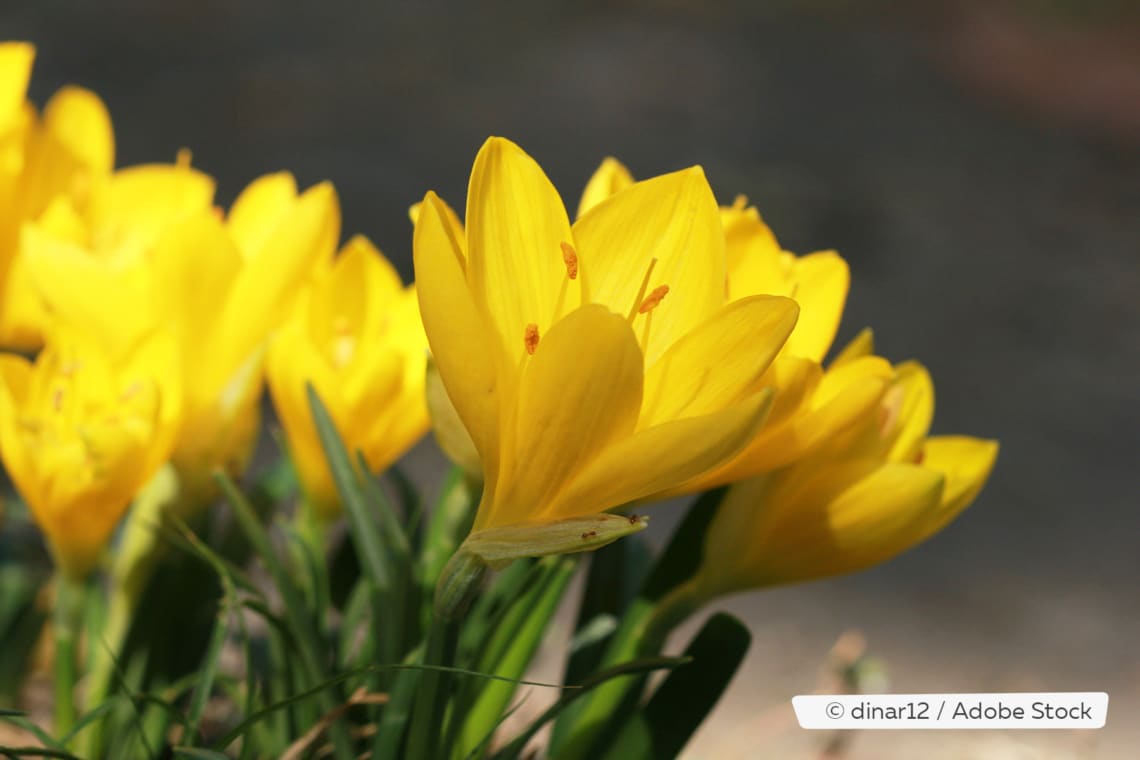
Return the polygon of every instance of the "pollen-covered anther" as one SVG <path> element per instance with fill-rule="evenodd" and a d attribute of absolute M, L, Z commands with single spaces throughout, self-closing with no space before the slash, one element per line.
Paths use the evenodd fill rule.
<path fill-rule="evenodd" d="M 643 314 L 650 312 L 660 304 L 669 291 L 668 285 L 662 285 L 655 288 L 641 303 L 638 309 L 638 313 Z"/>
<path fill-rule="evenodd" d="M 579 265 L 578 255 L 572 245 L 564 241 L 560 243 L 563 261 L 567 272 L 567 276 L 570 280 L 574 280 L 578 277 Z"/>
<path fill-rule="evenodd" d="M 536 323 L 528 323 L 525 329 L 524 336 L 524 345 L 526 350 L 529 355 L 533 355 L 537 348 L 540 339 L 538 327 Z"/>

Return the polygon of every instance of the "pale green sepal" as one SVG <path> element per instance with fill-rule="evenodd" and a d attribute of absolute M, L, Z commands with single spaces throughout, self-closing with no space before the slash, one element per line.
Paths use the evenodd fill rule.
<path fill-rule="evenodd" d="M 460 550 L 478 558 L 492 569 L 500 569 L 517 559 L 596 550 L 616 540 L 646 529 L 649 517 L 637 515 L 626 516 L 603 513 L 542 523 L 509 525 L 474 532 L 465 540 Z"/>

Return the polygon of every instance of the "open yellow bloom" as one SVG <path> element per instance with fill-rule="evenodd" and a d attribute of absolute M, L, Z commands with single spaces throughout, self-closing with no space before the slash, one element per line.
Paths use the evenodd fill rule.
<path fill-rule="evenodd" d="M 732 206 L 720 208 L 726 253 L 726 293 L 730 302 L 758 294 L 786 296 L 795 299 L 801 310 L 795 329 L 759 383 L 776 392 L 771 411 L 762 429 L 735 458 L 702 476 L 664 492 L 659 497 L 702 490 L 790 464 L 813 451 L 850 426 L 878 404 L 893 374 L 888 361 L 868 355 L 841 371 L 824 372 L 821 364 L 833 341 L 843 312 L 850 281 L 849 267 L 835 251 L 822 251 L 799 256 L 784 250 L 754 207 L 749 207 L 744 197 L 738 197 Z M 615 158 L 606 158 L 590 179 L 580 201 L 579 214 L 585 214 L 599 203 L 634 184 L 631 173 Z"/>
<path fill-rule="evenodd" d="M 35 283 L 52 316 L 65 322 L 85 325 L 114 356 L 157 327 L 169 328 L 177 338 L 183 368 L 184 420 L 172 457 L 189 492 L 210 493 L 212 472 L 219 467 L 242 468 L 255 440 L 265 342 L 319 262 L 331 259 L 339 232 L 339 211 L 332 187 L 323 183 L 298 196 L 293 178 L 286 174 L 269 175 L 252 183 L 236 200 L 227 221 L 213 205 L 213 180 L 182 162 L 174 165 L 148 165 L 116 171 L 94 195 L 85 214 L 59 198 L 36 223 L 24 227 L 23 250 Z"/>
<path fill-rule="evenodd" d="M 571 227 L 559 195 L 535 161 L 507 139 L 490 138 L 477 155 L 471 176 L 464 229 L 455 214 L 431 191 L 418 212 L 414 242 L 417 285 L 424 324 L 441 379 L 481 458 L 485 484 L 474 532 L 520 524 L 538 524 L 595 514 L 687 482 L 733 457 L 761 426 L 771 398 L 758 382 L 794 327 L 798 308 L 783 296 L 752 296 L 729 303 L 725 291 L 726 254 L 718 207 L 699 167 L 642 181 L 594 206 Z"/>
<path fill-rule="evenodd" d="M 46 537 L 56 563 L 71 577 L 80 578 L 90 571 L 137 491 L 148 481 L 169 454 L 180 417 L 180 386 L 173 343 L 164 336 L 149 337 L 115 363 L 89 338 L 71 333 L 54 335 L 33 365 L 20 356 L 0 355 L 0 454 L 12 479 Z"/>
<path fill-rule="evenodd" d="M 972 502 L 990 474 L 998 452 L 998 442 L 961 436 L 927 436 L 933 413 L 933 385 L 924 367 L 909 361 L 895 367 L 892 381 L 879 403 L 856 424 L 809 457 L 786 468 L 737 483 L 730 488 L 706 535 L 704 557 L 695 581 L 702 598 L 740 590 L 823 577 L 862 569 L 888 560 L 939 531 Z M 844 370 L 871 346 L 868 339 L 860 347 L 846 353 L 829 372 Z"/>
<path fill-rule="evenodd" d="M 111 171 L 114 159 L 114 140 L 109 116 L 100 98 L 85 89 L 72 86 L 61 88 L 47 103 L 41 116 L 25 98 L 35 52 L 34 47 L 26 42 L 0 42 L 0 345 L 25 349 L 35 348 L 42 342 L 43 314 L 19 250 L 19 233 L 23 223 L 38 218 L 53 199 L 61 195 L 81 209 L 87 204 L 93 187 Z"/>
<path fill-rule="evenodd" d="M 287 437 L 290 452 L 311 505 L 325 518 L 339 514 L 341 505 L 311 413 L 305 386 L 311 382 L 330 413 L 349 452 L 361 452 L 372 471 L 382 471 L 427 432 L 428 422 L 425 392 L 426 342 L 413 286 L 403 287 L 395 269 L 367 239 L 359 236 L 351 239 L 334 262 L 323 267 L 271 344 L 267 366 L 268 385 Z"/>

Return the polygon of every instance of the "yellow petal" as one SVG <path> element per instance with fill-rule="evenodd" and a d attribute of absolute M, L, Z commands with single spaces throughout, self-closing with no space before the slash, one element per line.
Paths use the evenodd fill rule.
<path fill-rule="evenodd" d="M 588 181 L 580 200 L 577 212 L 577 217 L 581 217 L 596 205 L 618 192 L 628 187 L 634 183 L 633 177 L 627 168 L 619 161 L 612 157 L 606 157 Z"/>
<path fill-rule="evenodd" d="M 850 279 L 849 269 L 846 262 L 835 252 L 829 251 L 810 254 L 796 259 L 793 275 L 796 283 L 794 298 L 800 305 L 801 317 L 787 344 L 786 351 L 791 355 L 822 361 L 833 341 L 844 310 Z"/>
<path fill-rule="evenodd" d="M 44 300 L 48 314 L 74 325 L 82 325 L 85 330 L 93 334 L 110 354 L 117 356 L 126 352 L 154 324 L 152 307 L 154 292 L 150 270 L 140 258 L 133 257 L 122 260 L 108 262 L 95 257 L 82 248 L 42 233 L 37 226 L 29 225 L 24 228 L 22 251 L 29 277 Z"/>
<path fill-rule="evenodd" d="M 491 137 L 483 146 L 476 157 L 470 180 L 466 218 L 468 251 L 467 278 L 477 300 L 486 306 L 508 356 L 517 361 L 525 354 L 524 333 L 528 324 L 536 324 L 540 332 L 546 332 L 552 323 L 579 304 L 577 282 L 568 279 L 560 244 L 573 242 L 563 201 L 538 164 L 515 144 L 502 138 Z"/>
<path fill-rule="evenodd" d="M 935 436 L 926 440 L 922 450 L 922 465 L 945 475 L 946 483 L 939 511 L 941 516 L 932 526 L 932 532 L 937 530 L 972 503 L 989 477 L 999 452 L 998 441 L 962 436 Z"/>
<path fill-rule="evenodd" d="M 16 254 L 7 273 L 7 280 L 0 289 L 0 346 L 30 352 L 42 345 L 44 326 L 46 319 L 42 299 L 28 271 L 25 256 Z"/>
<path fill-rule="evenodd" d="M 435 439 L 440 448 L 450 460 L 463 469 L 468 476 L 477 479 L 482 479 L 482 467 L 478 453 L 470 434 L 464 425 L 448 395 L 434 363 L 430 362 L 426 378 L 426 395 Z"/>
<path fill-rule="evenodd" d="M 260 177 L 248 185 L 233 203 L 228 218 L 228 227 L 234 240 L 245 257 L 252 257 L 259 252 L 293 206 L 297 198 L 297 188 L 293 176 L 286 171 Z"/>
<path fill-rule="evenodd" d="M 893 374 L 889 363 L 879 357 L 868 357 L 838 370 L 829 370 L 811 393 L 805 406 L 800 407 L 781 424 L 768 425 L 728 467 L 716 473 L 716 483 L 731 482 L 784 466 L 827 445 L 842 445 L 842 436 L 875 413 Z"/>
<path fill-rule="evenodd" d="M 730 460 L 754 437 L 762 425 L 772 400 L 771 390 L 763 390 L 738 403 L 710 414 L 676 420 L 639 431 L 605 452 L 577 477 L 562 499 L 565 504 L 593 505 L 595 509 L 610 509 L 636 500 L 661 498 L 665 495 L 677 493 L 677 485 L 693 481 Z"/>
<path fill-rule="evenodd" d="M 290 456 L 310 504 L 321 514 L 333 516 L 339 511 L 339 499 L 312 419 L 305 385 L 312 382 L 343 438 L 343 429 L 337 418 L 342 405 L 337 394 L 338 384 L 317 357 L 316 347 L 312 345 L 301 322 L 294 319 L 275 336 L 267 356 L 266 375 L 273 404 L 286 435 Z"/>
<path fill-rule="evenodd" d="M 734 206 L 720 209 L 726 244 L 726 261 L 729 298 L 733 300 L 750 295 L 762 294 L 791 296 L 795 294 L 795 284 L 792 274 L 795 259 L 793 255 L 783 252 L 771 230 L 763 221 L 755 207 L 745 207 L 743 197 Z"/>
<path fill-rule="evenodd" d="M 0 130 L 9 128 L 15 120 L 19 118 L 22 112 L 35 54 L 34 45 L 22 42 L 0 42 Z"/>
<path fill-rule="evenodd" d="M 474 530 L 515 523 L 545 521 L 599 512 L 612 505 L 587 505 L 562 499 L 559 494 L 576 475 L 608 447 L 629 436 L 636 425 L 642 398 L 643 373 L 641 352 L 626 320 L 599 305 L 586 305 L 561 320 L 540 341 L 525 370 L 518 393 L 517 429 L 512 450 L 517 456 L 509 466 L 505 489 L 500 491 L 489 509 L 480 508 Z"/>
<path fill-rule="evenodd" d="M 872 328 L 864 328 L 854 339 L 843 348 L 830 364 L 830 368 L 838 368 L 863 357 L 874 353 L 874 341 Z"/>
<path fill-rule="evenodd" d="M 290 307 L 301 284 L 310 278 L 318 265 L 331 259 L 339 237 L 340 213 L 335 191 L 329 183 L 321 183 L 309 189 L 299 198 L 292 211 L 269 236 L 261 252 L 247 261 L 230 290 L 214 333 L 206 344 L 211 347 L 209 380 L 203 382 L 208 389 L 223 385 L 263 342 Z"/>
<path fill-rule="evenodd" d="M 44 126 L 78 164 L 99 172 L 109 172 L 114 166 L 114 137 L 110 116 L 105 105 L 99 96 L 87 89 L 75 86 L 65 86 L 55 93 L 45 106 L 43 118 Z"/>
<path fill-rule="evenodd" d="M 111 171 L 114 160 L 114 140 L 110 117 L 104 104 L 98 96 L 83 88 L 68 86 L 57 92 L 46 105 L 41 126 L 30 145 L 20 191 L 21 212 L 25 218 L 36 218 L 52 199 L 63 194 L 80 208 L 85 208 L 95 184 Z"/>
<path fill-rule="evenodd" d="M 31 363 L 23 357 L 10 354 L 0 354 L 0 451 L 4 456 L 8 473 L 15 479 L 17 473 L 29 472 L 34 456 L 34 452 L 30 452 L 21 442 L 19 427 L 19 411 L 27 402 L 33 381 L 33 371 Z"/>
<path fill-rule="evenodd" d="M 170 456 L 181 427 L 184 396 L 182 356 L 173 337 L 165 331 L 159 330 L 148 335 L 131 351 L 118 370 L 126 387 L 125 394 L 132 392 L 136 381 L 141 378 L 154 385 L 157 392 L 158 413 L 153 420 L 154 427 L 150 433 L 145 456 L 140 457 L 147 480 Z"/>
<path fill-rule="evenodd" d="M 681 337 L 647 372 L 645 400 L 639 427 L 644 428 L 676 418 L 712 413 L 740 400 L 759 388 L 758 382 L 794 327 L 799 308 L 791 299 L 775 296 L 754 296 L 727 304 L 701 326 Z"/>
<path fill-rule="evenodd" d="M 450 206 L 440 200 L 439 205 L 452 234 L 463 253 L 464 262 L 466 259 L 466 233 L 463 224 Z M 409 216 L 413 225 L 417 224 L 419 219 L 419 215 L 423 205 L 422 202 L 413 204 L 409 209 Z"/>
<path fill-rule="evenodd" d="M 695 167 L 637 183 L 598 205 L 574 224 L 574 235 L 580 260 L 583 300 L 603 304 L 620 314 L 635 314 L 634 328 L 645 353 L 647 366 L 651 366 L 678 338 L 707 321 L 725 302 L 725 252 L 718 207 L 701 168 Z M 647 314 L 637 314 L 639 293 L 648 293 L 661 286 L 670 288 L 664 300 Z M 654 258 L 657 262 L 644 289 L 642 284 Z"/>
<path fill-rule="evenodd" d="M 162 295 L 155 300 L 156 316 L 163 322 L 175 325 L 184 351 L 194 359 L 193 365 L 204 365 L 201 337 L 212 330 L 219 313 L 219 304 L 224 304 L 233 281 L 242 264 L 241 257 L 222 224 L 212 213 L 204 212 L 166 230 L 154 247 L 151 259 L 154 292 Z"/>
<path fill-rule="evenodd" d="M 118 236 L 122 244 L 149 245 L 168 224 L 211 209 L 214 191 L 214 180 L 207 175 L 183 165 L 163 164 L 152 164 L 132 167 L 115 172 L 106 186 L 92 198 L 92 218 L 96 229 L 101 227 Z"/>
<path fill-rule="evenodd" d="M 894 438 L 887 458 L 893 461 L 914 462 L 929 430 L 934 411 L 934 390 L 931 378 L 926 368 L 916 362 L 906 362 L 895 367 L 896 379 L 883 402 L 891 418 L 882 424 L 890 428 L 885 433 Z"/>
<path fill-rule="evenodd" d="M 417 291 L 424 327 L 442 380 L 461 420 L 471 435 L 490 480 L 499 466 L 499 398 L 505 389 L 499 387 L 500 378 L 496 371 L 499 343 L 492 326 L 477 307 L 465 279 L 463 253 L 449 223 L 444 205 L 434 193 L 429 192 L 425 198 L 415 229 L 413 247 Z"/>
<path fill-rule="evenodd" d="M 772 482 L 759 481 L 763 488 L 731 489 L 707 534 L 705 562 L 714 565 L 709 574 L 716 577 L 716 593 L 807 580 L 863 569 L 890 559 L 926 537 L 926 528 L 936 511 L 944 482 L 941 474 L 914 465 L 890 463 L 875 467 L 863 461 L 820 468 L 793 468 Z"/>

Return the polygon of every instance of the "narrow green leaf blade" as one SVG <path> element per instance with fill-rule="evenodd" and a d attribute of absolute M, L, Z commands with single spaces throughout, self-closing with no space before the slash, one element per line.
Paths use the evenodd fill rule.
<path fill-rule="evenodd" d="M 738 618 L 725 613 L 718 613 L 709 619 L 686 649 L 685 655 L 692 658 L 692 665 L 672 671 L 656 690 L 647 704 L 624 724 L 622 731 L 606 755 L 607 760 L 629 760 L 677 757 L 717 703 L 745 657 L 751 641 L 750 631 Z"/>

